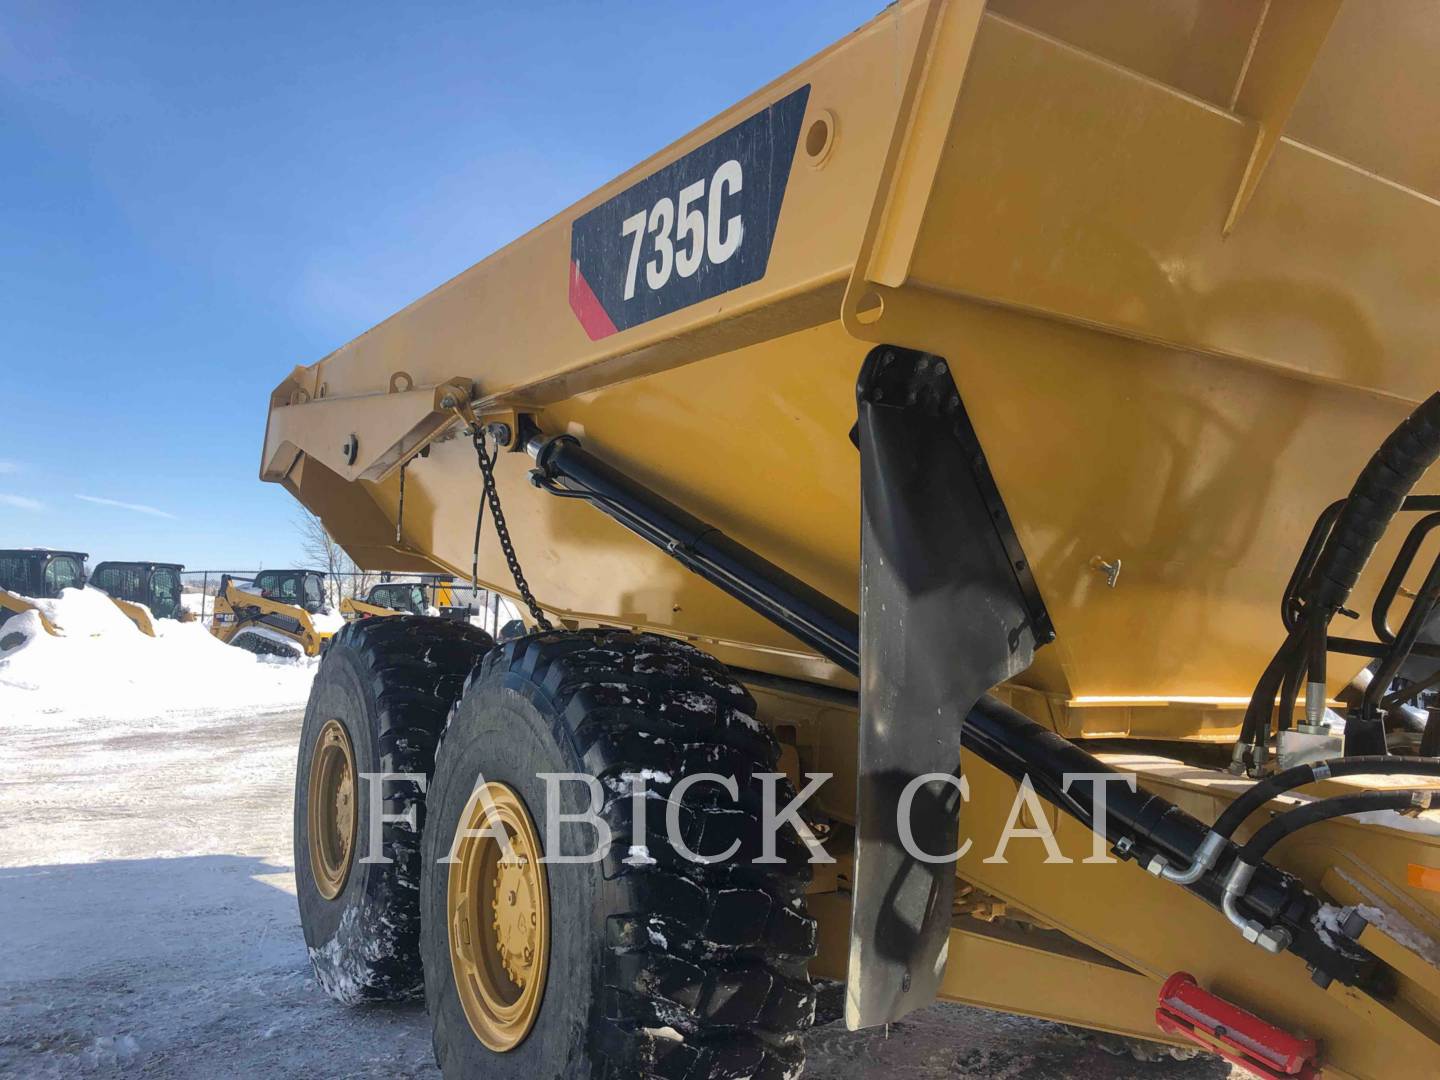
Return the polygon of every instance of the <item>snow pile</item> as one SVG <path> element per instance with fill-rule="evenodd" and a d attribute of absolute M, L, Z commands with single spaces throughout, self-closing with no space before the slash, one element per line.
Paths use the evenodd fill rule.
<path fill-rule="evenodd" d="M 203 623 L 155 620 L 156 638 L 145 636 L 101 591 L 65 589 L 60 599 L 34 601 L 63 636 L 48 635 L 35 612 L 22 613 L 6 622 L 0 636 L 21 635 L 21 643 L 0 653 L 0 725 L 41 718 L 150 716 L 176 710 L 280 708 L 305 704 L 318 660 L 293 661 L 259 657 L 216 640 Z"/>

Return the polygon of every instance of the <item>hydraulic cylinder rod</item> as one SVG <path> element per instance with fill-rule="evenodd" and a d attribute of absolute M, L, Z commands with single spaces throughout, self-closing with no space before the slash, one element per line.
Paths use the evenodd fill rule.
<path fill-rule="evenodd" d="M 693 571 L 781 627 L 853 675 L 859 670 L 859 616 L 693 515 L 665 499 L 584 449 L 576 438 L 562 435 L 554 438 L 532 437 L 526 447 L 538 464 L 536 483 L 557 494 L 583 498 L 635 533 L 659 547 Z"/>

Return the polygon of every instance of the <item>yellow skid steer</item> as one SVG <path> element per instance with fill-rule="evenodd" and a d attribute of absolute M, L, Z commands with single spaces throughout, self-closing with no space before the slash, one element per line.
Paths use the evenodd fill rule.
<path fill-rule="evenodd" d="M 4 624 L 21 612 L 34 611 L 46 633 L 52 636 L 63 636 L 63 627 L 57 626 L 33 601 L 59 599 L 65 588 L 84 588 L 90 580 L 86 572 L 87 553 L 32 548 L 0 550 L 0 652 L 16 647 L 23 638 L 17 633 L 4 634 Z M 154 632 L 149 613 L 142 605 L 98 587 L 141 632 L 153 637 Z"/>
<path fill-rule="evenodd" d="M 211 633 L 220 640 L 263 656 L 290 658 L 319 656 L 334 631 L 316 627 L 316 618 L 329 613 L 325 603 L 325 575 L 315 570 L 263 570 L 249 580 L 223 574 L 213 605 Z"/>
<path fill-rule="evenodd" d="M 48 617 L 32 602 L 36 599 L 58 599 L 63 588 L 83 588 L 86 580 L 85 565 L 88 556 L 84 553 L 43 549 L 0 549 L 0 651 L 14 647 L 22 640 L 18 634 L 5 635 L 4 624 L 17 615 L 29 611 L 35 611 L 46 633 L 57 636 L 58 630 Z"/>
<path fill-rule="evenodd" d="M 93 567 L 89 584 L 106 592 L 125 612 L 142 632 L 155 637 L 154 619 L 168 619 L 184 622 L 193 621 L 194 617 L 181 603 L 181 574 L 184 568 L 182 564 L 142 561 L 134 562 L 106 561 Z"/>

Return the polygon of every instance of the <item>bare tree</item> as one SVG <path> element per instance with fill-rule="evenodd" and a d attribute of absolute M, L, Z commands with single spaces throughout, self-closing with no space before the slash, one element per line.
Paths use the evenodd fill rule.
<path fill-rule="evenodd" d="M 314 568 L 326 572 L 331 605 L 337 607 L 344 596 L 366 595 L 372 582 L 370 573 L 360 570 L 327 530 L 320 518 L 308 510 L 302 509 L 295 520 L 295 527 L 301 539 L 301 550 L 306 560 Z"/>

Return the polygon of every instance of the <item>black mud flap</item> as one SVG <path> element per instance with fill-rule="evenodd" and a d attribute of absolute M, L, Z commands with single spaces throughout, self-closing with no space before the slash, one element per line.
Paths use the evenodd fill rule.
<path fill-rule="evenodd" d="M 906 851 L 897 812 L 904 792 L 918 777 L 959 772 L 962 720 L 985 691 L 1030 666 L 1035 648 L 1053 639 L 1051 624 L 945 360 L 933 355 L 882 346 L 869 353 L 859 378 L 857 439 L 862 461 L 861 677 L 858 821 L 846 1021 L 852 1029 L 890 1022 L 934 1000 L 945 968 L 955 888 L 954 862 L 925 862 Z M 961 798 L 955 784 L 934 778 L 916 789 L 909 818 L 914 849 L 934 858 L 956 851 Z"/>

